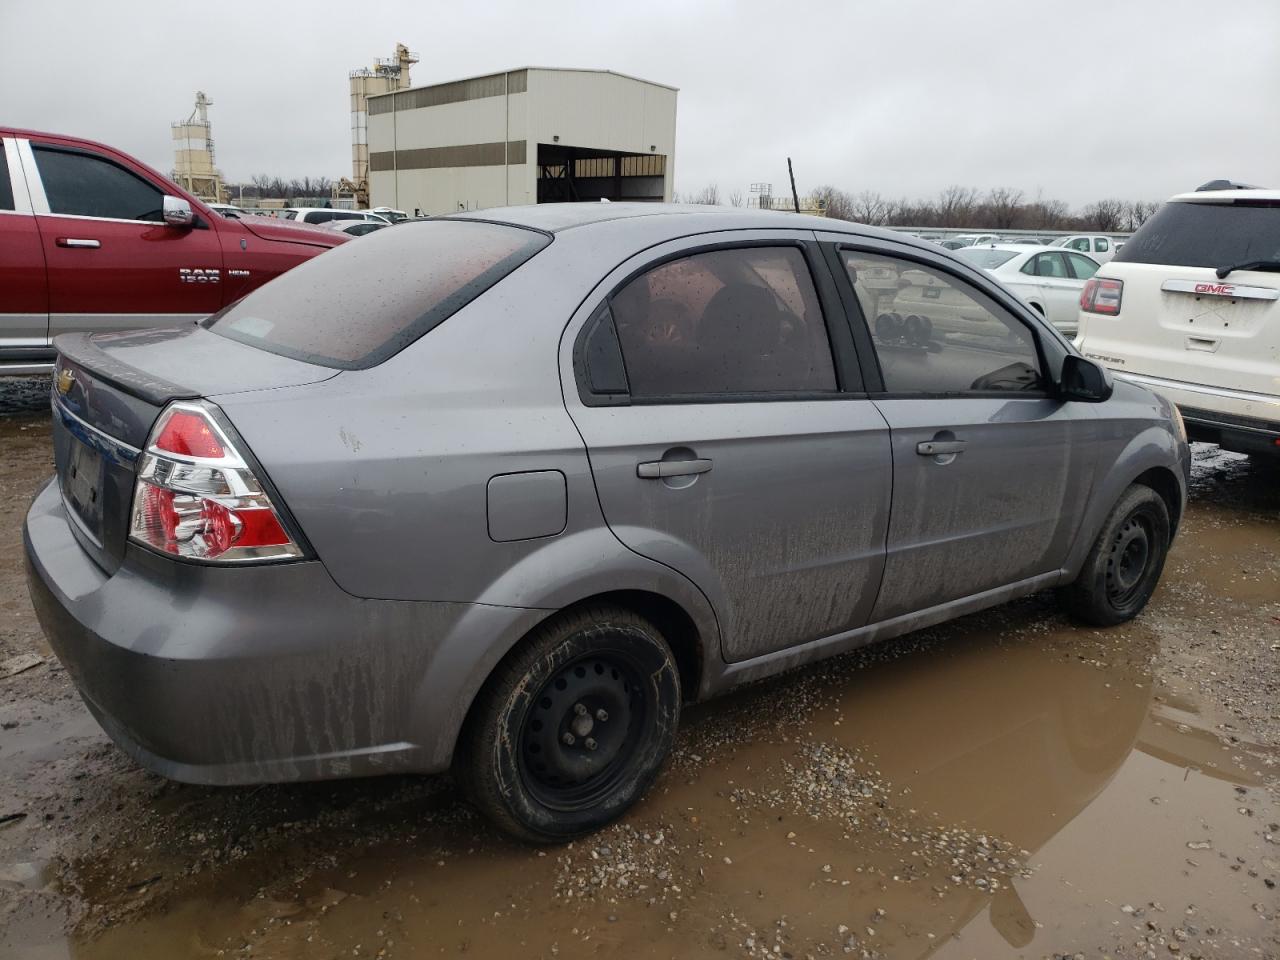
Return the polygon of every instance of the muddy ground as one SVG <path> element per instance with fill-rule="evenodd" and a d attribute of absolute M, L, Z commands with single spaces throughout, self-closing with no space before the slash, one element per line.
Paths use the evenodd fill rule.
<path fill-rule="evenodd" d="M 0 665 L 34 652 L 42 663 L 0 681 L 0 956 L 5 957 L 734 957 L 1275 957 L 1280 954 L 1280 803 L 1280 472 L 1198 447 L 1192 501 L 1158 594 L 1137 622 L 1108 632 L 1071 626 L 1043 595 L 761 684 L 687 712 L 675 757 L 648 798 L 622 822 L 591 840 L 538 851 L 502 840 L 470 811 L 444 777 L 230 789 L 182 786 L 145 773 L 111 745 L 86 712 L 40 634 L 23 585 L 20 524 L 28 499 L 51 469 L 44 383 L 7 391 L 0 434 Z"/>

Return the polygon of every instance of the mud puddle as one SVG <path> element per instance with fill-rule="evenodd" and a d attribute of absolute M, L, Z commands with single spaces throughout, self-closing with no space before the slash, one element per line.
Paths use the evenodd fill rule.
<path fill-rule="evenodd" d="M 1039 601 L 1032 601 L 689 711 L 678 754 L 651 796 L 622 824 L 568 848 L 534 851 L 498 840 L 441 784 L 431 796 L 393 799 L 402 785 L 372 781 L 358 786 L 356 803 L 384 806 L 377 817 L 326 832 L 313 823 L 280 827 L 297 837 L 212 876 L 175 885 L 162 910 L 63 945 L 49 954 L 89 958 L 201 956 L 305 957 L 447 955 L 561 957 L 785 956 L 998 957 L 1165 940 L 1193 955 L 1227 956 L 1215 933 L 1225 927 L 1242 943 L 1261 943 L 1273 922 L 1275 865 L 1275 808 L 1260 785 L 1273 751 L 1243 742 L 1226 742 L 1190 691 L 1165 687 L 1151 676 L 1157 639 L 1139 625 L 1082 645 L 1080 631 L 1055 623 Z M 83 860 L 71 874 L 90 900 L 128 900 L 128 884 L 165 883 L 165 855 L 157 850 L 148 864 Z M 331 840 L 328 857 L 311 848 Z"/>
<path fill-rule="evenodd" d="M 0 683 L 0 815 L 23 814 L 0 825 L 0 957 L 631 957 L 1038 957 L 1056 954 L 1231 957 L 1275 955 L 1278 864 L 1276 651 L 1280 648 L 1280 486 L 1274 473 L 1201 447 L 1193 479 L 1191 504 L 1160 590 L 1142 619 L 1116 631 L 1083 630 L 1064 623 L 1047 597 L 1037 597 L 759 685 L 687 712 L 676 755 L 649 797 L 621 823 L 571 847 L 534 850 L 505 842 L 474 816 L 444 778 L 412 778 L 217 790 L 171 784 L 138 769 L 100 734 L 53 660 Z M 0 504 L 0 654 L 46 653 L 22 586 L 20 522 L 26 499 L 49 470 L 47 416 L 0 417 L 0 484 L 19 493 Z"/>

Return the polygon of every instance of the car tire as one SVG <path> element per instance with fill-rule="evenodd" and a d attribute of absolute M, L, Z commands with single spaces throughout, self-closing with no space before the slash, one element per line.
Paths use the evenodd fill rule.
<path fill-rule="evenodd" d="M 493 673 L 472 707 L 455 755 L 455 772 L 464 791 L 477 808 L 504 832 L 519 840 L 541 844 L 565 842 L 595 831 L 619 817 L 641 797 L 658 774 L 671 749 L 679 722 L 681 693 L 679 673 L 668 644 L 654 625 L 634 612 L 614 607 L 592 607 L 554 618 L 539 626 Z"/>
<path fill-rule="evenodd" d="M 1072 617 L 1086 624 L 1097 626 L 1112 626 L 1128 621 L 1142 611 L 1159 581 L 1171 539 L 1171 525 L 1168 507 L 1160 495 L 1147 486 L 1136 484 L 1128 488 L 1111 511 L 1087 557 L 1078 578 L 1060 592 L 1064 605 Z"/>

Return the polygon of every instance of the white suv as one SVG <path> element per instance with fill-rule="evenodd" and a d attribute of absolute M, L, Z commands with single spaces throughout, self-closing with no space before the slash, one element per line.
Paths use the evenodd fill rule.
<path fill-rule="evenodd" d="M 1077 348 L 1126 378 L 1154 388 L 1176 403 L 1184 416 L 1191 439 L 1208 441 L 1241 453 L 1280 455 L 1280 189 L 1203 189 L 1171 198 L 1088 283 L 1081 294 Z"/>

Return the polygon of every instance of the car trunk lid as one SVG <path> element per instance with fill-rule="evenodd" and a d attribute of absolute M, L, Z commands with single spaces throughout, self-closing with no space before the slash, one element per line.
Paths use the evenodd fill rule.
<path fill-rule="evenodd" d="M 53 388 L 53 441 L 58 481 L 72 530 L 85 550 L 109 574 L 118 569 L 125 552 L 137 462 L 152 426 L 166 404 L 170 401 L 298 385 L 334 377 L 338 371 L 265 352 L 196 327 L 138 331 L 109 335 L 71 334 L 55 338 L 58 355 Z"/>

